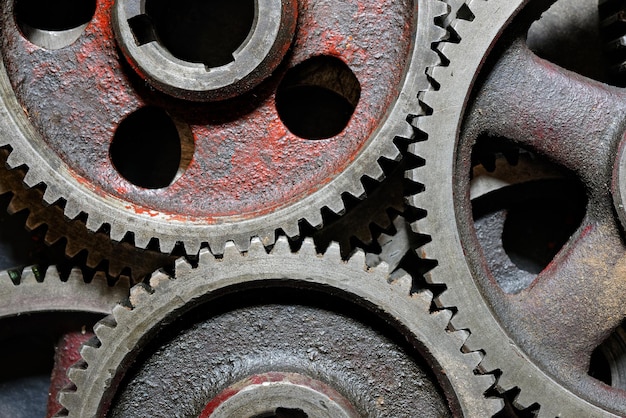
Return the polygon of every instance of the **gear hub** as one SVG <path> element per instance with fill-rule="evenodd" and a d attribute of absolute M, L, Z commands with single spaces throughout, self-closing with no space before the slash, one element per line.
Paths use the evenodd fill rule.
<path fill-rule="evenodd" d="M 135 71 L 157 89 L 181 99 L 205 101 L 222 100 L 241 94 L 253 88 L 270 76 L 282 60 L 290 45 L 295 31 L 297 16 L 297 2 L 293 0 L 250 0 L 219 3 L 191 0 L 175 3 L 157 0 L 140 1 L 136 0 L 117 0 L 113 10 L 113 26 L 117 40 L 125 56 Z"/>

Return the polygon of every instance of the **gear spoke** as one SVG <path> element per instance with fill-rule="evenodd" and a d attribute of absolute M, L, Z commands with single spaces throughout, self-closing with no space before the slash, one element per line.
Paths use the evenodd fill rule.
<path fill-rule="evenodd" d="M 521 39 L 517 39 L 507 50 L 497 62 L 478 92 L 466 124 L 465 135 L 475 138 L 482 134 L 510 139 L 577 173 L 585 183 L 593 188 L 606 188 L 606 184 L 610 182 L 612 157 L 616 144 L 622 137 L 624 121 L 626 117 L 626 94 L 621 90 L 593 81 L 561 68 L 534 55 Z"/>
<path fill-rule="evenodd" d="M 626 296 L 626 284 L 623 279 L 626 275 L 626 251 L 614 222 L 596 223 L 587 220 L 581 228 L 579 233 L 570 243 L 538 277 L 532 287 L 516 296 L 511 296 L 513 306 L 511 311 L 516 317 L 521 319 L 517 329 L 536 341 L 527 345 L 527 349 L 555 350 L 554 358 L 559 358 L 561 364 L 568 364 L 578 371 L 586 374 L 591 353 L 622 321 L 626 312 L 622 303 Z M 575 307 L 576 315 L 563 315 L 569 311 Z"/>

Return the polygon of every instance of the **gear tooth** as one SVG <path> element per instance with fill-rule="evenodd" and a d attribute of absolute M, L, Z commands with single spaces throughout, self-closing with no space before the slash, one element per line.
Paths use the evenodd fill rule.
<path fill-rule="evenodd" d="M 12 286 L 14 285 L 13 281 L 11 280 L 11 276 L 9 270 L 2 270 L 4 271 L 0 271 L 0 287 L 9 285 Z"/>
<path fill-rule="evenodd" d="M 60 281 L 60 275 L 56 266 L 52 265 L 53 266 L 49 266 L 45 272 L 44 277 L 45 277 L 45 281 L 49 282 L 50 281 Z M 82 274 L 79 269 L 79 274 L 82 279 Z M 72 276 L 73 270 L 70 274 L 70 278 Z"/>
<path fill-rule="evenodd" d="M 85 283 L 82 273 L 78 268 L 73 268 L 70 272 L 69 276 L 66 282 L 73 285 L 84 285 Z M 98 277 L 99 273 L 95 273 L 93 280 L 92 278 L 92 283 L 97 286 L 99 285 L 99 281 Z M 51 266 L 45 276 L 45 280 L 48 281 L 50 276 L 50 268 L 55 266 Z M 56 272 L 56 277 L 58 277 L 58 272 Z"/>
<path fill-rule="evenodd" d="M 254 237 L 251 241 L 251 242 L 250 246 L 248 250 L 248 254 L 251 256 L 265 256 L 267 253 L 260 238 L 258 237 Z"/>
<path fill-rule="evenodd" d="M 317 249 L 313 240 L 313 239 L 309 238 L 305 238 L 302 243 L 299 253 L 304 255 L 313 257 L 317 255 L 318 254 Z"/>
<path fill-rule="evenodd" d="M 64 213 L 67 218 L 72 220 L 79 216 L 81 212 L 81 210 L 79 204 L 75 200 L 71 199 L 69 199 L 66 203 L 64 210 Z M 91 215 L 89 216 L 93 216 L 95 215 Z"/>
<path fill-rule="evenodd" d="M 517 408 L 524 409 L 528 407 L 533 404 L 535 400 L 532 393 L 527 390 L 521 390 L 519 394 L 514 398 L 513 403 Z M 537 416 L 537 417 L 552 418 L 560 415 L 557 413 L 550 413 L 547 406 L 542 405 Z"/>
<path fill-rule="evenodd" d="M 26 173 L 23 179 L 23 181 L 27 186 L 27 187 L 31 188 L 41 183 L 41 177 L 37 171 L 31 167 Z M 13 155 L 15 154 L 10 154 Z"/>
<path fill-rule="evenodd" d="M 455 330 L 461 330 L 468 329 L 469 327 L 466 321 L 462 316 L 458 315 L 455 315 L 450 321 L 450 323 Z"/>
<path fill-rule="evenodd" d="M 364 252 L 362 250 L 358 249 L 353 253 L 347 261 L 347 263 L 355 269 L 357 270 L 361 270 L 366 268 L 366 256 Z"/>
<path fill-rule="evenodd" d="M 300 235 L 300 231 L 297 222 L 292 222 L 285 224 L 282 229 L 287 236 L 291 238 L 294 238 L 299 236 Z"/>
<path fill-rule="evenodd" d="M 185 249 L 185 253 L 188 255 L 197 255 L 199 252 L 201 247 L 201 243 L 200 239 L 193 239 L 191 240 L 185 240 L 184 245 Z M 146 245 L 147 247 L 147 242 Z"/>
<path fill-rule="evenodd" d="M 80 404 L 80 395 L 73 391 L 61 391 L 58 396 L 59 396 L 59 401 L 62 406 L 70 410 L 76 410 L 78 405 Z M 62 416 L 70 416 L 69 413 L 65 415 L 59 415 Z M 68 369 L 68 376 L 70 372 Z"/>
<path fill-rule="evenodd" d="M 13 169 L 22 164 L 23 163 L 23 159 L 18 149 L 14 149 L 6 158 L 6 165 Z M 4 141 L 3 144 L 4 146 Z"/>
<path fill-rule="evenodd" d="M 112 240 L 119 242 L 123 239 L 126 234 L 127 230 L 126 229 L 122 224 L 118 223 L 112 223 L 110 226 L 110 236 Z"/>
<path fill-rule="evenodd" d="M 341 199 L 337 199 L 337 200 L 326 205 L 327 208 L 334 213 L 338 215 L 342 215 L 345 211 L 345 206 L 342 200 Z"/>
<path fill-rule="evenodd" d="M 45 223 L 40 217 L 36 216 L 35 216 L 33 212 L 30 212 L 26 220 L 25 225 L 25 226 L 28 231 L 32 231 L 41 226 Z"/>
<path fill-rule="evenodd" d="M 332 262 L 341 262 L 342 260 L 340 247 L 338 243 L 334 242 L 332 242 L 328 247 L 325 252 L 323 256 L 327 259 Z"/>
<path fill-rule="evenodd" d="M 433 313 L 432 316 L 442 327 L 442 328 L 446 328 L 450 322 L 450 321 L 452 317 L 452 312 L 449 310 L 441 310 Z"/>
<path fill-rule="evenodd" d="M 473 334 L 471 332 L 463 344 L 464 344 L 466 349 L 469 351 L 478 351 L 483 349 L 482 344 L 481 346 L 480 341 L 477 337 L 476 339 L 476 334 Z"/>
<path fill-rule="evenodd" d="M 127 318 L 131 311 L 129 308 L 118 304 L 112 309 L 112 313 L 114 320 L 115 318 L 116 323 L 118 323 L 122 322 Z"/>
<path fill-rule="evenodd" d="M 393 284 L 395 291 L 400 293 L 405 297 L 409 297 L 411 294 L 412 285 L 412 281 L 411 277 L 407 275 L 404 275 L 394 280 Z M 383 264 L 383 269 L 385 264 L 383 261 L 379 267 Z M 385 276 L 389 275 L 385 272 Z M 378 271 L 378 266 L 377 269 Z"/>
<path fill-rule="evenodd" d="M 382 275 L 387 276 L 389 276 L 390 272 L 390 268 L 389 266 L 385 261 L 381 261 L 375 268 L 375 271 Z M 401 285 L 402 285 L 402 283 L 398 283 Z"/>
<path fill-rule="evenodd" d="M 77 364 L 73 366 L 68 369 L 67 374 L 68 378 L 78 387 L 82 387 L 85 385 L 87 377 L 87 372 L 79 366 L 85 363 L 83 362 L 78 362 L 82 364 Z M 69 408 L 72 406 L 62 402 L 63 405 Z"/>
<path fill-rule="evenodd" d="M 488 353 L 483 356 L 483 357 L 479 364 L 479 367 L 482 372 L 487 373 L 493 372 L 495 370 L 499 368 L 494 362 L 493 356 Z M 506 376 L 503 381 L 502 376 L 497 380 L 498 387 L 502 387 L 503 391 L 511 389 L 515 384 L 509 383 L 508 384 Z"/>
<path fill-rule="evenodd" d="M 111 318 L 107 317 L 100 321 L 94 325 L 93 330 L 95 334 L 100 341 L 106 341 L 110 339 L 114 331 L 114 328 L 116 325 L 115 321 Z"/>
<path fill-rule="evenodd" d="M 234 239 L 234 242 L 237 248 L 240 253 L 249 251 L 250 245 L 250 237 L 246 236 L 239 236 Z"/>
<path fill-rule="evenodd" d="M 22 200 L 17 198 L 14 196 L 10 201 L 7 207 L 7 212 L 12 215 L 17 213 L 26 208 L 26 206 Z"/>
<path fill-rule="evenodd" d="M 151 239 L 151 237 L 146 234 L 139 233 L 135 233 L 134 236 L 134 243 L 136 247 L 144 249 L 147 247 Z"/>
<path fill-rule="evenodd" d="M 227 260 L 237 259 L 242 256 L 237 246 L 234 242 L 230 241 L 228 242 L 227 242 L 224 248 L 223 257 L 226 261 Z"/>
<path fill-rule="evenodd" d="M 210 252 L 210 250 L 205 248 L 205 249 L 200 250 L 199 255 L 199 264 L 205 266 L 215 262 L 216 260 L 215 256 Z M 186 272 L 191 270 L 192 266 L 188 263 L 187 263 L 185 259 L 177 260 L 176 267 L 177 275 L 179 271 L 179 263 L 187 265 L 180 265 L 181 269 L 184 268 Z"/>
<path fill-rule="evenodd" d="M 225 242 L 219 238 L 218 237 L 214 237 L 209 239 L 209 246 L 212 253 L 216 255 L 220 255 L 224 253 Z"/>
<path fill-rule="evenodd" d="M 55 187 L 51 185 L 47 185 L 44 193 L 43 198 L 48 203 L 52 204 L 59 200 L 62 196 L 59 190 L 55 188 Z"/>
<path fill-rule="evenodd" d="M 436 305 L 440 308 L 452 308 L 456 306 L 456 299 L 450 292 L 444 291 L 443 293 L 438 296 L 435 300 Z M 456 321 L 459 319 L 455 317 Z M 430 279 L 429 282 L 431 282 Z"/>
<path fill-rule="evenodd" d="M 129 299 L 132 305 L 133 306 L 137 306 L 143 303 L 150 297 L 150 293 L 145 284 L 141 283 L 131 288 L 130 295 Z"/>
<path fill-rule="evenodd" d="M 102 225 L 99 221 L 99 219 L 95 216 L 88 216 L 85 223 L 87 228 L 91 231 L 97 231 L 100 227 Z"/>
<path fill-rule="evenodd" d="M 282 236 L 277 239 L 271 252 L 271 254 L 287 254 L 291 253 L 291 251 L 288 240 L 286 237 Z"/>
<path fill-rule="evenodd" d="M 180 277 L 189 274 L 193 270 L 193 266 L 184 258 L 178 258 L 175 263 L 175 276 Z M 209 251 L 205 249 L 200 251 L 199 256 L 200 261 L 203 265 L 209 263 L 209 259 L 212 259 L 213 257 Z M 157 272 L 152 275 L 162 275 L 162 272 Z M 152 282 L 150 282 L 153 288 Z"/>
<path fill-rule="evenodd" d="M 21 275 L 20 284 L 33 284 L 37 283 L 36 276 L 35 272 L 33 270 L 34 267 L 25 267 Z"/>
<path fill-rule="evenodd" d="M 158 272 L 153 273 L 149 281 L 150 286 L 153 290 L 156 289 L 164 283 L 170 282 L 171 278 L 166 274 L 161 271 L 156 271 Z M 186 268 L 183 264 L 178 264 L 177 261 L 176 270 L 176 276 L 180 278 Z M 191 272 L 192 268 L 190 264 L 184 260 L 189 267 Z"/>
<path fill-rule="evenodd" d="M 65 255 L 70 258 L 75 257 L 78 253 L 82 251 L 82 246 L 76 241 L 71 239 L 67 241 L 65 248 Z M 46 233 L 46 242 L 50 241 L 51 242 L 56 242 L 63 236 L 55 231 L 48 236 Z"/>
<path fill-rule="evenodd" d="M 170 254 L 173 252 L 174 248 L 176 245 L 177 241 L 168 237 L 169 238 L 160 238 L 159 241 L 159 247 L 161 252 L 163 253 Z"/>
<path fill-rule="evenodd" d="M 113 287 L 115 289 L 119 289 L 119 291 L 127 295 L 130 289 L 131 285 L 131 281 L 129 277 L 125 276 L 120 276 L 117 281 Z M 102 276 L 106 282 L 106 278 L 104 274 Z"/>
<path fill-rule="evenodd" d="M 320 211 L 312 211 L 312 213 L 308 214 L 305 218 L 306 220 L 313 228 L 318 229 L 322 227 L 323 223 L 323 219 L 322 215 Z"/>
<path fill-rule="evenodd" d="M 81 347 L 80 352 L 81 356 L 87 363 L 88 364 L 92 364 L 96 361 L 98 354 L 98 349 L 89 345 L 85 344 Z"/>

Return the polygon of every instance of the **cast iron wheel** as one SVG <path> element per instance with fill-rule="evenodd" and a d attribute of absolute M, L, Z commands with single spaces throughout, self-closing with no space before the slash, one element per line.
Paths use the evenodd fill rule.
<path fill-rule="evenodd" d="M 427 277 L 430 281 L 448 285 L 438 302 L 441 307 L 457 307 L 459 311 L 451 322 L 455 329 L 470 329 L 471 335 L 466 344 L 468 350 L 481 350 L 487 354 L 480 367 L 484 372 L 502 371 L 496 387 L 503 391 L 517 387 L 521 390 L 514 402 L 521 407 L 539 404 L 539 416 L 602 416 L 626 413 L 626 393 L 589 376 L 591 354 L 621 324 L 626 314 L 623 302 L 626 295 L 626 254 L 622 231 L 624 220 L 624 132 L 626 128 L 626 92 L 567 71 L 533 54 L 525 44 L 524 36 L 529 27 L 552 2 L 475 0 L 461 8 L 458 20 L 452 25 L 455 42 L 441 44 L 441 52 L 450 62 L 429 71 L 440 89 L 425 94 L 424 100 L 433 110 L 432 115 L 420 119 L 420 127 L 429 138 L 411 150 L 426 160 L 425 167 L 410 171 L 410 178 L 425 184 L 425 191 L 411 199 L 413 205 L 426 210 L 428 215 L 414 226 L 417 231 L 432 236 L 432 242 L 419 250 L 425 257 L 439 261 Z M 472 150 L 479 137 L 509 141 L 540 156 L 574 174 L 586 193 L 587 207 L 580 226 L 547 266 L 525 290 L 508 294 L 498 285 L 485 260 L 490 256 L 482 251 L 475 232 L 469 195 Z"/>

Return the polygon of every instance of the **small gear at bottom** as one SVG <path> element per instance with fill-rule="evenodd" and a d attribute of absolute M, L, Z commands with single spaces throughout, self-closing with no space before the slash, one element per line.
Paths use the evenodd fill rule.
<path fill-rule="evenodd" d="M 76 390 L 61 393 L 60 402 L 67 408 L 63 416 L 77 417 L 120 416 L 171 416 L 179 414 L 207 417 L 234 416 L 281 416 L 413 416 L 417 413 L 432 416 L 490 416 L 501 407 L 501 400 L 485 398 L 484 393 L 494 383 L 493 376 L 477 376 L 473 370 L 482 357 L 479 353 L 465 354 L 460 350 L 467 333 L 445 331 L 452 313 L 448 311 L 430 312 L 431 292 L 413 293 L 408 275 L 390 282 L 384 265 L 368 270 L 363 253 L 357 252 L 347 261 L 342 261 L 338 245 L 332 244 L 324 255 L 317 254 L 312 240 L 305 240 L 297 253 L 292 252 L 286 239 L 280 238 L 269 254 L 258 239 L 252 241 L 249 252 L 241 255 L 233 244 L 226 245 L 223 257 L 218 259 L 207 251 L 202 251 L 197 268 L 182 260 L 177 263 L 174 278 L 159 271 L 151 277 L 150 284 L 133 287 L 128 305 L 114 307 L 113 314 L 93 327 L 97 337 L 82 347 L 83 360 L 68 372 Z M 357 308 L 345 310 L 354 303 Z"/>

